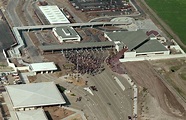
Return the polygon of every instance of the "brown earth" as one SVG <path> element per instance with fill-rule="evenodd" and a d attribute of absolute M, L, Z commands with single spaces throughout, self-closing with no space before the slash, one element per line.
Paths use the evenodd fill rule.
<path fill-rule="evenodd" d="M 186 117 L 186 112 L 184 108 L 178 101 L 176 98 L 169 89 L 165 86 L 160 77 L 149 63 L 150 62 L 145 61 L 143 62 L 132 62 L 124 63 L 124 64 L 129 75 L 134 81 L 139 86 L 147 89 L 151 96 L 157 100 L 159 106 L 167 113 L 171 116 L 177 117 L 177 118 L 181 119 L 185 119 Z M 150 105 L 149 107 L 151 107 Z M 153 109 L 152 107 L 151 109 Z"/>
<path fill-rule="evenodd" d="M 165 79 L 165 83 L 166 82 L 171 86 L 178 96 L 179 97 L 184 101 L 182 102 L 186 102 L 186 89 L 185 84 L 186 86 L 186 80 L 184 76 L 185 76 L 186 66 L 186 60 L 185 58 L 179 59 L 163 60 L 156 61 L 152 61 L 150 62 L 158 73 L 162 75 L 161 76 Z M 185 107 L 186 109 L 186 104 Z"/>
<path fill-rule="evenodd" d="M 74 114 L 74 112 L 63 108 L 61 107 L 44 107 L 44 111 L 46 112 L 47 111 L 52 119 L 53 120 L 60 120 L 70 115 Z"/>

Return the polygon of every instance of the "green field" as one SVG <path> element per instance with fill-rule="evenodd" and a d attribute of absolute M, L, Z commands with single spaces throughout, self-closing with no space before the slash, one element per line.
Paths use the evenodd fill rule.
<path fill-rule="evenodd" d="M 148 5 L 157 13 L 159 17 L 163 19 L 171 28 L 180 38 L 185 45 L 186 45 L 186 0 L 145 0 Z"/>

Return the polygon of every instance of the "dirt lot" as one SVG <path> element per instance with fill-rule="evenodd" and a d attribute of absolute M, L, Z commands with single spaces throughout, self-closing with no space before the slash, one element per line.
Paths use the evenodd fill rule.
<path fill-rule="evenodd" d="M 61 107 L 44 107 L 44 110 L 47 114 L 48 112 L 47 116 L 51 116 L 47 118 L 51 118 L 50 117 L 53 119 L 51 120 L 60 120 L 70 115 L 74 114 L 74 112 L 63 108 Z"/>
<path fill-rule="evenodd" d="M 78 114 L 73 117 L 69 118 L 69 120 L 83 120 L 81 116 L 81 115 Z"/>
<path fill-rule="evenodd" d="M 0 105 L 0 111 L 4 118 L 5 117 L 10 117 L 10 115 L 7 105 L 3 104 L 5 105 Z"/>
<path fill-rule="evenodd" d="M 173 120 L 178 119 L 186 119 L 186 112 L 184 108 L 178 101 L 174 95 L 172 93 L 164 84 L 161 79 L 159 75 L 153 68 L 153 66 L 146 61 L 142 62 L 132 62 L 124 63 L 125 66 L 129 75 L 137 84 L 141 89 L 139 91 L 139 103 L 138 101 L 139 107 L 139 118 L 144 119 L 165 119 L 169 118 Z M 162 114 L 157 114 L 160 113 Z"/>
<path fill-rule="evenodd" d="M 161 74 L 161 75 L 165 80 L 165 81 L 169 83 L 180 96 L 181 94 L 181 98 L 186 102 L 186 87 L 185 89 L 186 81 L 186 67 L 185 62 L 186 64 L 186 59 L 184 58 L 182 59 L 178 59 L 166 60 L 156 61 L 152 61 L 151 63 L 159 74 Z"/>

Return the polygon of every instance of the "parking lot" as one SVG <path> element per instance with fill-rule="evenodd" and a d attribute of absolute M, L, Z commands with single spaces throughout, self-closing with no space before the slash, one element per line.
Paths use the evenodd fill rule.
<path fill-rule="evenodd" d="M 83 11 L 99 11 L 108 10 L 117 11 L 115 10 L 119 11 L 125 9 L 127 9 L 129 7 L 125 2 L 125 4 L 121 1 L 123 0 L 114 0 L 110 1 L 106 0 L 81 0 L 75 1 L 77 0 L 72 0 L 71 3 L 76 9 L 79 9 Z"/>

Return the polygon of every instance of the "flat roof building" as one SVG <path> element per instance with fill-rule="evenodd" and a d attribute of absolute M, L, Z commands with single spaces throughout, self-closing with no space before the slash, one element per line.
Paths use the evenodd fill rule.
<path fill-rule="evenodd" d="M 74 30 L 74 28 L 66 26 L 64 27 L 57 27 L 52 29 L 53 32 L 56 37 L 60 42 L 60 43 L 65 42 L 69 42 L 80 41 L 81 39 L 77 32 Z"/>
<path fill-rule="evenodd" d="M 51 25 L 52 24 L 66 23 L 70 23 L 70 22 L 63 13 L 58 7 L 59 6 L 53 5 L 49 6 L 39 6 L 40 9 Z"/>
<path fill-rule="evenodd" d="M 43 109 L 38 109 L 36 110 L 32 110 L 20 111 L 16 111 L 16 113 L 18 120 L 48 120 L 48 119 Z"/>
<path fill-rule="evenodd" d="M 29 65 L 29 70 L 36 73 L 41 72 L 41 73 L 45 72 L 48 73 L 49 71 L 52 72 L 56 70 L 57 70 L 57 68 L 54 62 L 44 62 L 42 63 L 33 63 Z"/>
<path fill-rule="evenodd" d="M 28 84 L 14 85 L 10 85 L 5 87 L 5 88 L 12 103 L 14 109 L 20 109 L 27 108 L 38 107 L 52 105 L 61 105 L 66 103 L 66 102 L 62 96 L 58 89 L 54 83 L 55 82 L 44 82 L 40 83 L 32 83 Z"/>

